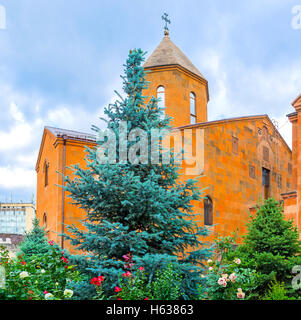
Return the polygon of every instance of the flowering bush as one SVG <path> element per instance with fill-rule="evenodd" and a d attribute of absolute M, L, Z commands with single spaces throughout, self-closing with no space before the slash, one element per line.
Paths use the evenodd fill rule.
<path fill-rule="evenodd" d="M 121 285 L 115 287 L 114 292 L 115 290 L 115 296 L 112 298 L 119 300 L 141 300 L 150 299 L 151 293 L 150 287 L 147 283 L 147 278 L 144 271 L 144 269 L 141 265 L 139 268 L 135 268 L 135 265 L 132 259 L 131 253 L 123 256 L 123 258 L 125 261 L 124 268 L 128 270 L 122 274 L 119 278 L 119 284 Z"/>
<path fill-rule="evenodd" d="M 206 278 L 207 287 L 207 298 L 214 300 L 238 300 L 250 298 L 247 296 L 247 294 L 252 292 L 252 290 L 256 289 L 257 284 L 257 274 L 255 270 L 240 267 L 241 261 L 239 258 L 235 258 L 233 261 L 223 265 L 221 261 L 208 261 L 208 274 Z"/>
<path fill-rule="evenodd" d="M 81 279 L 79 273 L 75 270 L 75 266 L 69 265 L 68 259 L 64 257 L 64 253 L 55 246 L 53 242 L 49 242 L 50 249 L 49 253 L 37 256 L 33 255 L 26 262 L 23 255 L 18 256 L 15 260 L 10 258 L 7 251 L 3 248 L 0 252 L 0 265 L 4 266 L 6 278 L 5 288 L 0 290 L 0 299 L 11 300 L 65 300 L 72 299 L 73 294 L 72 287 L 73 283 L 78 281 Z"/>
<path fill-rule="evenodd" d="M 124 261 L 124 272 L 119 275 L 119 285 L 114 287 L 114 294 L 108 299 L 121 300 L 175 300 L 179 298 L 181 294 L 180 288 L 182 279 L 176 272 L 171 264 L 167 266 L 167 268 L 157 271 L 156 276 L 153 282 L 148 282 L 148 278 L 143 266 L 135 267 L 135 263 L 133 261 L 131 253 L 123 256 Z M 102 285 L 105 277 L 100 276 L 91 279 L 90 283 L 95 285 L 98 296 L 94 299 L 104 299 L 104 296 L 102 292 Z"/>
<path fill-rule="evenodd" d="M 104 277 L 102 276 L 98 276 L 100 277 L 95 277 L 91 279 L 90 284 L 94 285 L 97 293 L 97 296 L 93 298 L 96 300 L 105 300 L 105 297 L 102 289 L 102 285 L 104 280 Z"/>

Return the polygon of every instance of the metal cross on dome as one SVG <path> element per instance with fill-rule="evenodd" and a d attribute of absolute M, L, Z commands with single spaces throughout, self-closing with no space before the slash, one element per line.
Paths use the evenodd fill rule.
<path fill-rule="evenodd" d="M 166 21 L 165 22 L 165 28 L 164 26 L 165 34 L 166 35 L 170 34 L 169 33 L 168 24 L 171 24 L 171 22 L 168 18 L 168 14 L 166 13 L 165 12 L 162 16 L 162 20 Z"/>

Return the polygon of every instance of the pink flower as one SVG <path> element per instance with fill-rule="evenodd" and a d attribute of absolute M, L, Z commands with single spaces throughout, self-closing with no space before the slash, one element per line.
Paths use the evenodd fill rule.
<path fill-rule="evenodd" d="M 141 272 L 142 271 L 144 270 L 144 266 L 143 268 L 142 266 L 138 268 Z"/>
<path fill-rule="evenodd" d="M 245 293 L 241 291 L 238 291 L 237 294 L 237 298 L 240 299 L 244 299 L 245 297 Z"/>
<path fill-rule="evenodd" d="M 117 300 L 122 300 L 122 298 L 118 298 Z"/>
<path fill-rule="evenodd" d="M 49 292 L 45 290 L 43 293 L 45 295 Z"/>
<path fill-rule="evenodd" d="M 52 247 L 54 245 L 54 241 L 52 240 L 48 242 Z"/>
<path fill-rule="evenodd" d="M 64 263 L 68 263 L 68 262 L 67 258 L 63 257 L 61 257 L 61 259 Z"/>
<path fill-rule="evenodd" d="M 129 277 L 133 274 L 131 272 L 127 271 L 126 274 L 127 277 Z"/>
<path fill-rule="evenodd" d="M 227 285 L 227 280 L 225 278 L 221 277 L 220 279 L 219 277 L 218 284 L 221 286 L 226 287 Z"/>
<path fill-rule="evenodd" d="M 237 277 L 235 274 L 236 273 L 232 273 L 231 275 L 230 273 L 229 279 L 232 280 L 230 281 L 234 283 L 236 281 Z"/>
<path fill-rule="evenodd" d="M 121 288 L 116 286 L 115 288 L 115 292 L 118 293 L 122 291 L 122 289 Z"/>
<path fill-rule="evenodd" d="M 242 261 L 238 258 L 234 259 L 234 261 L 236 264 L 240 264 L 241 262 Z"/>
<path fill-rule="evenodd" d="M 91 279 L 90 283 L 93 285 L 100 286 L 104 280 L 104 276 L 98 276 L 100 277 L 95 277 Z"/>

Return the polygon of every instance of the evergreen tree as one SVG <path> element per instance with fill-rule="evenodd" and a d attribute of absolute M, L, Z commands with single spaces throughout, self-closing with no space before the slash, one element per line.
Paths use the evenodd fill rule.
<path fill-rule="evenodd" d="M 282 206 L 275 199 L 268 199 L 259 207 L 255 215 L 251 216 L 250 222 L 247 224 L 248 230 L 243 243 L 234 254 L 241 257 L 243 261 L 243 265 L 256 269 L 261 275 L 261 282 L 259 286 L 259 291 L 265 291 L 268 284 L 276 279 L 280 282 L 285 282 L 291 286 L 292 274 L 292 269 L 295 264 L 300 264 L 300 248 L 299 233 L 293 221 L 284 219 Z"/>
<path fill-rule="evenodd" d="M 83 222 L 86 230 L 80 230 L 73 225 L 68 228 L 70 236 L 66 236 L 76 248 L 84 252 L 83 258 L 91 275 L 105 275 L 104 290 L 109 294 L 118 282 L 118 276 L 126 268 L 122 257 L 130 252 L 136 265 L 144 267 L 149 276 L 150 282 L 156 275 L 156 271 L 172 263 L 183 277 L 182 286 L 183 298 L 196 297 L 201 281 L 200 275 L 203 265 L 203 261 L 211 255 L 211 251 L 201 237 L 208 236 L 208 230 L 197 225 L 193 214 L 191 201 L 201 199 L 201 190 L 195 186 L 195 180 L 189 180 L 183 183 L 179 183 L 179 168 L 172 151 L 157 146 L 161 153 L 159 164 L 152 164 L 152 148 L 150 136 L 153 129 L 170 129 L 170 117 L 162 118 L 162 111 L 158 106 L 158 100 L 153 97 L 146 103 L 147 97 L 142 96 L 142 90 L 148 88 L 142 63 L 146 54 L 139 49 L 131 51 L 126 62 L 123 80 L 123 89 L 126 96 L 105 108 L 107 128 L 115 133 L 117 142 L 116 155 L 116 163 L 103 163 L 98 156 L 97 149 L 87 149 L 87 169 L 82 169 L 77 165 L 73 166 L 74 179 L 66 178 L 65 190 L 69 192 L 74 204 L 84 209 L 87 217 Z M 138 162 L 124 161 L 120 149 L 125 142 L 119 131 L 126 120 L 127 137 L 132 129 L 139 129 L 146 133 L 148 155 L 144 158 L 141 144 L 137 151 Z M 141 136 L 137 136 L 125 145 L 126 151 L 133 150 L 137 144 L 143 142 Z M 98 138 L 98 150 L 106 150 L 108 155 L 108 140 Z M 167 153 L 171 163 L 166 164 L 161 160 Z M 93 126 L 100 138 L 102 130 Z"/>
<path fill-rule="evenodd" d="M 20 250 L 20 254 L 24 254 L 24 259 L 27 260 L 32 256 L 35 255 L 42 255 L 48 253 L 50 253 L 51 249 L 49 245 L 48 241 L 46 237 L 46 233 L 44 229 L 39 226 L 39 220 L 35 218 L 33 221 L 33 228 L 30 232 L 26 233 L 24 238 L 19 248 Z"/>

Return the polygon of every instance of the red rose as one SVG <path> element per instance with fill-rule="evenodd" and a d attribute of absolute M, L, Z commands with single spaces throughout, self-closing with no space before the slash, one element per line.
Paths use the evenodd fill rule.
<path fill-rule="evenodd" d="M 117 293 L 122 291 L 122 289 L 121 288 L 116 286 L 115 289 L 116 294 Z"/>

